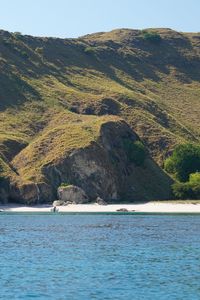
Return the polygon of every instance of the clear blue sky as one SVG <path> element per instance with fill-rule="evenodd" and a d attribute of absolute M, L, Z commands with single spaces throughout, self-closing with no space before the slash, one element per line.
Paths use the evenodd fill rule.
<path fill-rule="evenodd" d="M 19 31 L 25 34 L 40 36 L 69 37 L 77 37 L 89 33 L 101 31 L 107 31 L 118 28 L 130 28 L 139 29 L 153 27 L 166 27 L 181 31 L 197 32 L 200 31 L 200 0 L 0 0 L 0 28 L 6 30 L 13 31 Z"/>

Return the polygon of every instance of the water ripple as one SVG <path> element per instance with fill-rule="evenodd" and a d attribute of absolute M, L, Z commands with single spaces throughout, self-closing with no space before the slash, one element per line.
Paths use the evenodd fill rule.
<path fill-rule="evenodd" d="M 199 286 L 200 276 L 200 216 L 140 216 L 134 215 L 130 216 L 94 215 L 0 215 L 0 276 L 1 280 L 0 299 L 47 299 L 60 300 L 64 299 L 81 300 L 100 299 L 111 300 L 138 300 L 147 299 L 163 300 L 172 299 L 193 300 L 200 299 L 200 290 Z"/>

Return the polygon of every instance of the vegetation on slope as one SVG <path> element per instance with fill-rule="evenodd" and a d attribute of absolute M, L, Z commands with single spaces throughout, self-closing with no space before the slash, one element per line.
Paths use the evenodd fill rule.
<path fill-rule="evenodd" d="M 44 179 L 42 175 L 42 168 L 47 165 L 57 162 L 65 156 L 73 151 L 73 150 L 86 147 L 92 142 L 96 140 L 99 135 L 100 128 L 103 123 L 109 120 L 115 120 L 115 117 L 103 117 L 99 118 L 92 116 L 86 116 L 78 117 L 72 113 L 64 112 L 60 112 L 49 124 L 38 137 L 35 138 L 34 141 L 17 155 L 12 162 L 12 164 L 18 171 L 21 178 L 26 181 L 40 182 Z"/>
<path fill-rule="evenodd" d="M 190 174 L 189 181 L 182 183 L 184 182 L 177 182 L 173 184 L 172 189 L 174 194 L 177 199 L 200 199 L 200 173 L 192 173 L 194 174 Z"/>
<path fill-rule="evenodd" d="M 11 178 L 20 176 L 29 180 L 34 177 L 40 177 L 40 170 L 43 161 L 48 162 L 59 157 L 59 152 L 51 151 L 55 145 L 60 144 L 62 149 L 68 149 L 68 145 L 75 147 L 85 139 L 86 143 L 90 141 L 90 137 L 94 134 L 96 124 L 102 120 L 99 116 L 113 114 L 125 119 L 141 138 L 156 161 L 161 165 L 177 144 L 188 142 L 199 143 L 200 131 L 199 115 L 200 107 L 200 90 L 199 86 L 200 74 L 200 34 L 179 33 L 169 29 L 150 29 L 143 31 L 137 30 L 121 29 L 105 33 L 98 33 L 74 39 L 41 38 L 0 31 L 0 155 L 3 166 L 0 176 Z M 24 161 L 21 167 L 20 156 L 22 152 L 34 162 L 30 168 Z M 48 138 L 50 142 L 46 148 L 42 148 L 44 143 Z M 89 130 L 83 129 L 84 123 L 88 124 Z M 75 138 L 72 142 L 71 137 L 72 132 Z"/>
<path fill-rule="evenodd" d="M 168 158 L 165 162 L 165 169 L 168 173 L 173 174 L 178 181 L 172 186 L 175 197 L 182 199 L 200 199 L 200 172 L 199 174 L 200 166 L 200 146 L 192 144 L 184 144 L 176 147 L 171 157 Z"/>
<path fill-rule="evenodd" d="M 188 180 L 191 173 L 199 172 L 200 168 L 200 145 L 190 144 L 184 144 L 182 145 L 177 146 L 173 152 L 172 156 L 168 158 L 165 162 L 165 167 L 166 171 L 172 174 L 174 174 L 177 179 L 183 182 L 184 182 Z"/>
<path fill-rule="evenodd" d="M 199 128 L 197 122 L 199 103 L 199 91 L 198 87 L 199 69 L 199 58 L 197 50 L 197 39 L 192 36 L 177 33 L 170 30 L 145 31 L 150 34 L 156 34 L 162 37 L 162 43 L 155 45 L 143 38 L 143 31 L 119 30 L 113 32 L 87 36 L 76 40 L 65 40 L 49 38 L 35 38 L 27 36 L 20 36 L 2 32 L 1 37 L 1 80 L 3 88 L 0 95 L 1 107 L 6 107 L 26 103 L 35 100 L 45 102 L 49 105 L 61 105 L 67 108 L 74 108 L 79 112 L 91 111 L 95 114 L 105 97 L 117 100 L 119 104 L 119 114 L 126 118 L 138 132 L 149 146 L 154 156 L 159 159 L 161 152 L 158 142 L 161 136 L 169 150 L 176 143 L 185 139 L 194 140 L 199 138 Z M 85 51 L 88 47 L 95 50 L 90 56 Z M 29 55 L 26 59 L 20 54 L 25 51 Z M 157 133 L 157 143 L 154 137 L 154 128 Z"/>

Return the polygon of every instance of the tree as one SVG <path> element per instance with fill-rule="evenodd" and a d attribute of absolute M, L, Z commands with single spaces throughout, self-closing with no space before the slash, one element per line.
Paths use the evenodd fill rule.
<path fill-rule="evenodd" d="M 176 183 L 172 185 L 172 190 L 175 197 L 179 199 L 194 199 L 194 194 L 192 189 L 189 183 L 189 182 L 184 183 L 180 182 L 176 182 Z"/>
<path fill-rule="evenodd" d="M 193 174 L 190 174 L 190 178 L 189 183 L 193 192 L 194 196 L 194 198 L 199 199 L 200 199 L 200 173 L 198 172 L 197 172 Z"/>
<path fill-rule="evenodd" d="M 183 199 L 200 199 L 200 173 L 198 172 L 196 173 L 190 174 L 189 181 L 187 182 L 176 182 L 172 187 L 173 192 L 176 198 Z"/>
<path fill-rule="evenodd" d="M 200 171 L 200 146 L 198 145 L 187 143 L 189 144 L 184 144 L 177 146 L 173 152 L 172 156 L 165 161 L 164 167 L 167 172 L 175 175 L 176 178 L 182 182 L 184 182 L 188 181 L 190 173 L 194 173 Z"/>

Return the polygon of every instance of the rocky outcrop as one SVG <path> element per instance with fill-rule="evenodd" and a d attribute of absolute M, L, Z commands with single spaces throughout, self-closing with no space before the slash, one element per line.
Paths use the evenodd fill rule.
<path fill-rule="evenodd" d="M 107 202 L 102 199 L 103 198 L 97 197 L 95 202 L 100 205 L 107 205 Z"/>
<path fill-rule="evenodd" d="M 116 210 L 118 212 L 129 212 L 129 210 L 125 208 L 121 208 Z"/>
<path fill-rule="evenodd" d="M 58 206 L 64 206 L 68 204 L 69 203 L 64 202 L 66 201 L 59 200 L 55 200 L 54 202 L 53 200 L 53 207 Z"/>
<path fill-rule="evenodd" d="M 9 193 L 7 189 L 3 187 L 0 187 L 0 203 L 2 204 L 6 204 L 8 201 L 9 197 Z"/>
<path fill-rule="evenodd" d="M 40 38 L 0 31 L 0 158 L 5 163 L 0 171 L 0 177 L 6 179 L 0 187 L 0 201 L 16 201 L 30 204 L 51 202 L 57 198 L 57 188 L 63 183 L 73 184 L 83 189 L 91 202 L 99 197 L 108 201 L 134 201 L 170 198 L 170 179 L 147 154 L 143 165 L 137 165 L 129 156 L 124 146 L 124 139 L 133 143 L 139 139 L 133 131 L 137 132 L 151 154 L 161 166 L 177 144 L 187 142 L 199 142 L 200 125 L 199 118 L 200 46 L 200 33 L 179 33 L 169 29 L 160 28 L 147 31 L 123 29 L 89 35 L 75 39 Z M 152 40 L 152 34 L 159 37 L 160 43 Z M 123 118 L 130 126 L 120 120 L 117 116 Z"/>
<path fill-rule="evenodd" d="M 10 194 L 11 194 L 10 191 L 10 183 L 8 179 L 2 178 L 0 176 L 0 202 L 1 204 L 5 204 L 9 202 Z"/>
<path fill-rule="evenodd" d="M 51 201 L 53 192 L 50 184 L 42 183 L 31 183 L 33 182 L 25 183 L 21 182 L 19 183 L 15 183 L 10 185 L 10 193 L 9 191 L 8 199 L 13 202 L 24 203 L 30 205 L 46 203 L 50 203 Z"/>
<path fill-rule="evenodd" d="M 143 166 L 137 166 L 129 160 L 127 152 L 124 145 L 124 141 L 128 139 L 133 142 L 137 141 L 138 137 L 125 122 L 121 120 L 117 122 L 107 122 L 102 125 L 98 140 L 93 142 L 87 147 L 74 150 L 69 156 L 63 158 L 63 160 L 56 165 L 56 169 L 60 172 L 55 171 L 55 166 L 49 165 L 43 169 L 43 174 L 53 186 L 56 181 L 55 189 L 63 182 L 68 182 L 81 188 L 86 193 L 91 203 L 98 197 L 113 202 L 118 202 L 122 200 L 133 201 L 141 201 L 155 199 L 170 199 L 170 188 L 171 180 L 149 156 L 148 153 Z"/>
<path fill-rule="evenodd" d="M 66 151 L 63 147 L 63 152 L 59 155 L 59 159 L 55 159 L 47 163 L 43 163 L 45 157 L 44 148 L 48 152 L 49 140 L 54 137 L 46 135 L 41 145 L 34 144 L 38 156 L 43 155 L 42 166 L 38 171 L 42 180 L 28 183 L 22 181 L 13 185 L 12 194 L 12 199 L 29 204 L 44 203 L 48 203 L 57 198 L 57 190 L 58 188 L 59 199 L 68 203 L 80 203 L 93 202 L 99 197 L 109 202 L 117 202 L 125 200 L 130 202 L 170 198 L 170 188 L 171 180 L 150 157 L 147 151 L 145 160 L 143 164 L 139 166 L 130 159 L 126 146 L 127 142 L 134 143 L 140 140 L 124 120 L 117 118 L 111 121 L 104 121 L 100 126 L 96 135 L 86 146 Z M 17 168 L 20 173 L 24 168 L 28 169 L 25 164 L 32 165 L 32 161 L 29 162 L 29 153 L 23 150 L 15 164 L 15 168 Z M 61 188 L 62 183 L 69 183 L 70 185 Z M 55 145 L 52 153 L 56 152 L 58 145 Z M 28 150 L 34 153 L 35 149 L 31 149 L 31 145 Z M 56 130 L 52 134 L 58 134 Z"/>
<path fill-rule="evenodd" d="M 70 185 L 68 186 L 66 186 L 62 187 L 62 186 L 58 188 L 58 196 L 61 201 L 66 202 L 70 202 L 74 204 L 80 204 L 87 203 L 89 199 L 85 192 L 80 188 L 78 186 Z"/>

